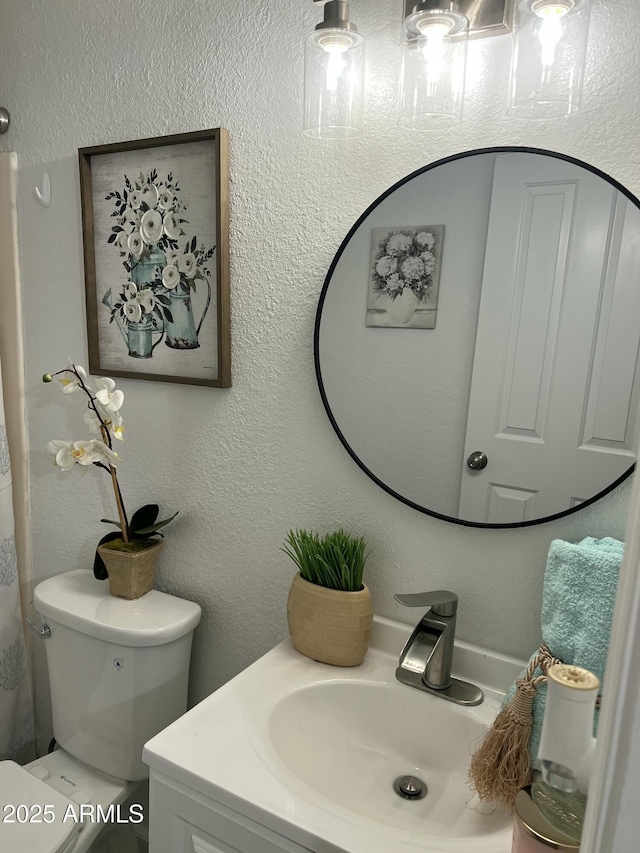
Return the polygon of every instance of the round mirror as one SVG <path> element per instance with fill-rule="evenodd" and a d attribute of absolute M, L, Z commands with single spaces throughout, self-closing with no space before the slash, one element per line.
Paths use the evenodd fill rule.
<path fill-rule="evenodd" d="M 409 175 L 378 198 L 352 227 L 331 264 L 318 305 L 314 344 L 316 371 L 322 399 L 333 426 L 352 458 L 382 488 L 419 511 L 469 526 L 518 527 L 555 519 L 593 502 L 627 478 L 635 464 L 640 384 L 640 204 L 634 196 L 599 170 L 566 156 L 531 148 L 490 148 L 449 157 Z"/>

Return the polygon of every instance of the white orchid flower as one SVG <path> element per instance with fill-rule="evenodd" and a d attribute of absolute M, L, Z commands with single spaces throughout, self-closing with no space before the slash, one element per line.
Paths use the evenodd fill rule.
<path fill-rule="evenodd" d="M 176 240 L 180 235 L 180 226 L 177 218 L 174 213 L 170 212 L 165 214 L 163 221 L 163 226 L 165 234 L 171 239 Z"/>
<path fill-rule="evenodd" d="M 97 407 L 105 427 L 111 432 L 116 439 L 124 441 L 124 428 L 122 424 L 122 418 L 119 411 L 110 412 L 103 409 L 104 408 L 97 402 Z M 102 435 L 102 424 L 99 417 L 92 410 L 88 410 L 84 416 L 84 421 L 92 435 Z"/>
<path fill-rule="evenodd" d="M 180 256 L 178 263 L 178 268 L 188 279 L 192 279 L 196 275 L 197 269 L 197 264 L 196 259 L 193 253 L 187 253 Z"/>
<path fill-rule="evenodd" d="M 156 243 L 161 238 L 163 231 L 163 221 L 161 215 L 156 210 L 147 210 L 142 217 L 140 227 L 140 235 L 145 243 L 149 245 Z"/>
<path fill-rule="evenodd" d="M 120 409 L 124 401 L 124 393 L 120 390 L 115 388 L 115 382 L 107 377 L 96 379 L 96 386 L 97 390 L 95 395 L 100 404 L 109 412 L 115 412 Z"/>
<path fill-rule="evenodd" d="M 106 459 L 107 463 L 115 467 L 120 458 L 118 454 L 107 446 L 104 442 L 98 440 L 94 440 L 90 443 L 92 446 L 92 451 L 95 457 L 93 461 L 102 461 Z"/>
<path fill-rule="evenodd" d="M 48 452 L 55 456 L 55 464 L 63 470 L 70 470 L 76 463 L 82 466 L 86 466 L 90 465 L 99 458 L 100 454 L 94 447 L 96 443 L 94 440 L 69 442 L 58 440 L 53 440 L 48 443 L 47 448 Z"/>
<path fill-rule="evenodd" d="M 141 256 L 144 247 L 141 235 L 139 231 L 134 231 L 129 235 L 127 243 L 129 251 L 133 256 L 137 258 Z"/>
<path fill-rule="evenodd" d="M 177 286 L 180 280 L 180 277 L 178 269 L 175 265 L 168 265 L 164 267 L 162 274 L 162 282 L 165 288 L 172 290 Z"/>
<path fill-rule="evenodd" d="M 63 387 L 63 393 L 68 394 L 73 393 L 80 385 L 80 379 L 73 374 L 72 370 L 68 370 L 63 373 L 60 376 L 56 377 Z M 83 382 L 86 380 L 86 371 L 80 365 L 72 365 Z"/>

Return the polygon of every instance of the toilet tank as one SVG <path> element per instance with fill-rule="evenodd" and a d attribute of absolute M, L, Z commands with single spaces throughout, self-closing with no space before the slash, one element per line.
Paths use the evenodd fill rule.
<path fill-rule="evenodd" d="M 52 633 L 45 641 L 51 693 L 54 737 L 61 747 L 89 765 L 118 778 L 131 781 L 147 778 L 148 770 L 141 757 L 143 744 L 186 711 L 190 655 L 193 632 L 200 620 L 201 608 L 197 604 L 154 590 L 133 601 L 110 596 L 107 581 L 97 581 L 91 571 L 76 570 L 44 580 L 34 589 L 34 603 Z"/>

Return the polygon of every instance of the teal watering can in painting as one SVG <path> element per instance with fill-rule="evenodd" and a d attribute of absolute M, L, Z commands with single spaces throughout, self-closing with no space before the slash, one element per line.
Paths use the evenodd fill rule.
<path fill-rule="evenodd" d="M 117 312 L 114 318 L 120 332 L 127 346 L 129 356 L 136 358 L 151 358 L 154 350 L 164 337 L 165 332 L 164 327 L 158 328 L 154 319 L 141 322 L 125 322 Z M 102 303 L 111 309 L 112 307 L 111 288 L 103 296 Z M 152 337 L 153 333 L 159 333 L 160 337 L 154 343 Z"/>
<path fill-rule="evenodd" d="M 166 338 L 165 343 L 170 348 L 182 350 L 194 349 L 199 347 L 198 336 L 211 300 L 211 286 L 207 280 L 208 293 L 206 302 L 199 322 L 196 329 L 192 305 L 191 294 L 171 291 L 167 294 L 171 302 L 169 309 L 172 319 L 165 321 Z"/>

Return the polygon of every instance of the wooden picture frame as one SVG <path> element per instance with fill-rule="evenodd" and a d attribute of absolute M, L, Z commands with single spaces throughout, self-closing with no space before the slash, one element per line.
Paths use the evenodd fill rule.
<path fill-rule="evenodd" d="M 222 128 L 78 149 L 84 250 L 86 311 L 90 373 L 120 377 L 217 387 L 231 386 L 228 212 L 229 207 L 228 132 Z"/>

